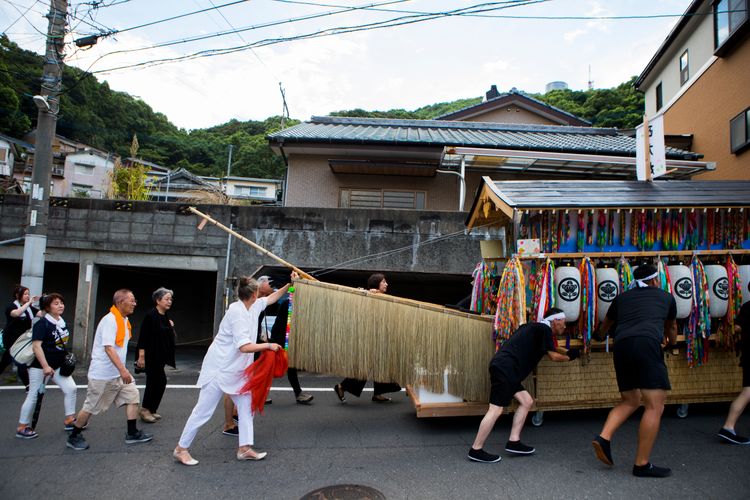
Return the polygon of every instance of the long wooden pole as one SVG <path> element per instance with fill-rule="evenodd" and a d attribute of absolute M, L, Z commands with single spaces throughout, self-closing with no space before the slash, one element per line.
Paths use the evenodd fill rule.
<path fill-rule="evenodd" d="M 302 277 L 308 280 L 314 281 L 318 281 L 317 279 L 269 251 L 259 245 L 222 224 L 211 217 L 201 212 L 194 207 L 188 207 L 189 211 L 209 222 L 247 244 L 251 246 L 259 252 L 273 259 L 296 272 Z"/>

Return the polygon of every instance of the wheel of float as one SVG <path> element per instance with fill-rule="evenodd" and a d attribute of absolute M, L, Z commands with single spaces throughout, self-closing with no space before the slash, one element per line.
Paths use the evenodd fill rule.
<path fill-rule="evenodd" d="M 536 411 L 532 417 L 531 421 L 533 426 L 538 427 L 542 426 L 544 421 L 544 412 L 542 411 Z"/>
<path fill-rule="evenodd" d="M 688 415 L 688 404 L 681 404 L 677 406 L 676 415 L 679 418 L 686 418 Z"/>

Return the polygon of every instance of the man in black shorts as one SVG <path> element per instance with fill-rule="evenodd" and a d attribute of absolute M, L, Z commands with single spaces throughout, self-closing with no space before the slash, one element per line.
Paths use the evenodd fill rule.
<path fill-rule="evenodd" d="M 747 405 L 750 401 L 750 301 L 743 303 L 737 321 L 736 328 L 741 335 L 741 363 L 743 371 L 743 389 L 731 405 L 725 422 L 718 434 L 719 438 L 729 443 L 745 445 L 750 444 L 750 438 L 736 434 L 734 426 Z"/>
<path fill-rule="evenodd" d="M 523 455 L 534 454 L 535 448 L 521 443 L 520 434 L 527 415 L 534 401 L 531 395 L 520 384 L 533 370 L 545 354 L 553 361 L 572 361 L 580 356 L 578 349 L 563 350 L 557 351 L 554 346 L 553 335 L 557 336 L 565 331 L 565 315 L 560 309 L 552 308 L 545 313 L 543 321 L 524 324 L 507 340 L 493 358 L 490 364 L 491 388 L 489 409 L 481 421 L 478 432 L 468 454 L 469 461 L 489 463 L 501 461 L 501 456 L 485 452 L 482 447 L 503 411 L 515 397 L 519 404 L 514 416 L 510 436 L 505 448 L 507 452 Z"/>
<path fill-rule="evenodd" d="M 643 264 L 634 271 L 635 287 L 617 296 L 611 304 L 600 330 L 608 333 L 612 325 L 616 325 L 614 337 L 614 364 L 621 400 L 609 413 L 602 430 L 592 443 L 597 457 L 607 465 L 613 465 L 610 447 L 610 440 L 619 427 L 639 408 L 642 399 L 645 408 L 639 427 L 637 451 L 632 473 L 638 477 L 666 477 L 672 474 L 669 468 L 657 467 L 650 463 L 649 459 L 659 428 L 667 391 L 671 389 L 663 352 L 664 346 L 675 344 L 677 332 L 675 298 L 659 288 L 659 273 L 653 265 Z"/>

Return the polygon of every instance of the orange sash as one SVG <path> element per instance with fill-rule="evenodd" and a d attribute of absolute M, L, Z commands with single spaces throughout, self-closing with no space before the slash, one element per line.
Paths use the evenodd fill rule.
<path fill-rule="evenodd" d="M 117 328 L 116 335 L 115 344 L 119 347 L 123 347 L 125 344 L 126 338 L 126 329 L 127 331 L 127 339 L 131 339 L 132 333 L 131 326 L 128 319 L 122 316 L 119 310 L 114 306 L 114 305 L 110 308 L 110 312 L 115 316 Z"/>

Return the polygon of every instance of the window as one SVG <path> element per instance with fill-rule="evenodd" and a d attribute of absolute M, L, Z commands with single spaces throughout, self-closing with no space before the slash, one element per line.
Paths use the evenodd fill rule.
<path fill-rule="evenodd" d="M 662 84 L 661 82 L 657 85 L 656 90 L 656 109 L 657 111 L 661 109 L 663 105 L 663 95 Z"/>
<path fill-rule="evenodd" d="M 340 201 L 339 206 L 342 208 L 385 208 L 408 209 L 425 209 L 426 192 L 422 191 L 384 190 L 375 189 L 371 190 L 361 189 L 342 189 L 340 193 Z"/>
<path fill-rule="evenodd" d="M 713 9 L 714 15 L 714 26 L 715 48 L 718 50 L 746 23 L 748 16 L 747 10 L 748 6 L 748 0 L 721 0 L 714 3 Z"/>
<path fill-rule="evenodd" d="M 265 187 L 253 186 L 235 186 L 234 189 L 235 196 L 265 197 L 267 196 L 267 190 Z"/>
<path fill-rule="evenodd" d="M 86 198 L 91 197 L 93 186 L 89 185 L 73 183 L 72 185 L 73 197 L 82 197 Z"/>
<path fill-rule="evenodd" d="M 9 150 L 5 148 L 0 148 L 0 175 L 9 176 L 11 175 L 11 171 L 10 166 L 7 161 L 9 154 Z"/>
<path fill-rule="evenodd" d="M 679 63 L 680 71 L 680 84 L 683 85 L 688 81 L 689 77 L 689 59 L 688 50 L 686 49 L 680 57 Z"/>
<path fill-rule="evenodd" d="M 78 175 L 93 176 L 94 172 L 95 166 L 91 165 L 81 164 L 76 163 L 75 166 L 75 173 Z"/>
<path fill-rule="evenodd" d="M 731 120 L 730 121 L 730 144 L 732 153 L 736 154 L 742 151 L 750 145 L 750 108 L 747 108 L 742 112 Z"/>

